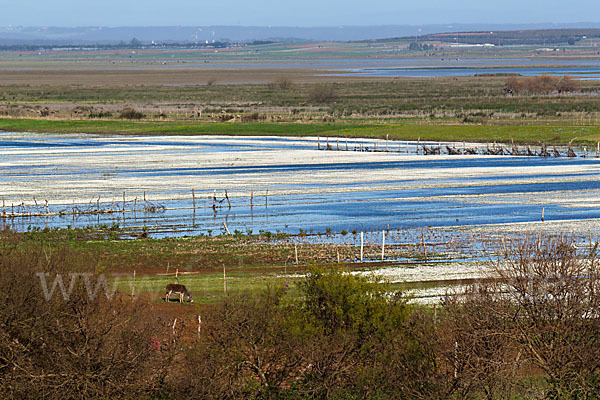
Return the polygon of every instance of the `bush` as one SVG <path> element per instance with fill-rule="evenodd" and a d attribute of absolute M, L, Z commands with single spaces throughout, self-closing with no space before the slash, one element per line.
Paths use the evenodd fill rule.
<path fill-rule="evenodd" d="M 266 118 L 265 116 L 257 112 L 253 112 L 255 113 L 243 114 L 241 117 L 241 121 L 244 122 L 253 122 L 261 120 L 265 120 Z"/>
<path fill-rule="evenodd" d="M 92 118 L 90 119 L 97 118 L 105 118 L 112 117 L 113 114 L 111 112 L 102 110 L 100 111 L 90 111 L 88 118 Z"/>
<path fill-rule="evenodd" d="M 597 243 L 587 252 L 577 250 L 576 244 L 572 239 L 561 237 L 535 241 L 526 241 L 505 252 L 504 258 L 493 264 L 496 279 L 472 287 L 461 302 L 448 298 L 445 310 L 450 317 L 446 322 L 446 332 L 455 332 L 449 335 L 456 344 L 454 351 L 449 343 L 446 347 L 447 359 L 454 359 L 459 378 L 465 380 L 464 384 L 478 384 L 482 391 L 504 394 L 508 393 L 509 384 L 517 381 L 514 377 L 515 372 L 540 371 L 545 381 L 545 398 L 558 399 L 588 399 L 600 392 L 600 266 L 597 254 Z"/>
<path fill-rule="evenodd" d="M 333 101 L 337 96 L 335 89 L 333 85 L 321 84 L 313 86 L 309 92 L 308 97 L 308 101 L 312 103 L 324 103 Z"/>
<path fill-rule="evenodd" d="M 18 237 L 2 232 L 0 251 L 0 302 L 0 392 L 3 398 L 36 399 L 95 398 L 132 398 L 153 393 L 164 378 L 170 355 L 169 340 L 160 340 L 170 336 L 168 327 L 160 323 L 149 307 L 115 295 L 111 301 L 101 289 L 92 297 L 87 287 L 96 288 L 103 278 L 94 273 L 96 263 L 82 255 L 73 253 L 66 248 L 38 246 L 35 250 L 20 245 Z M 45 293 L 39 272 L 45 273 L 47 289 L 51 290 L 55 278 L 62 276 L 66 290 L 72 289 L 70 296 L 64 298 L 58 285 L 51 298 Z M 72 272 L 87 273 L 88 283 L 80 276 L 71 287 Z M 166 344 L 158 351 L 150 345 L 158 339 Z"/>
<path fill-rule="evenodd" d="M 300 297 L 289 298 L 284 288 L 270 288 L 255 296 L 230 296 L 221 304 L 207 311 L 206 320 L 210 328 L 199 343 L 186 354 L 185 369 L 171 377 L 174 398 L 415 398 L 418 392 L 425 398 L 435 397 L 441 386 L 438 382 L 433 354 L 427 347 L 431 341 L 421 340 L 426 331 L 422 320 L 409 318 L 409 308 L 400 294 L 390 294 L 389 287 L 346 272 L 312 269 L 300 286 Z"/>
<path fill-rule="evenodd" d="M 127 107 L 122 110 L 119 115 L 119 118 L 124 119 L 131 119 L 131 120 L 135 119 L 139 120 L 145 117 L 145 114 L 131 107 Z"/>
<path fill-rule="evenodd" d="M 268 85 L 270 89 L 291 90 L 294 86 L 294 84 L 291 78 L 284 76 L 280 76 Z"/>
<path fill-rule="evenodd" d="M 520 79 L 514 76 L 507 79 L 503 90 L 505 94 L 520 94 L 524 92 L 531 94 L 549 94 L 553 92 L 564 93 L 573 92 L 579 90 L 579 83 L 569 76 L 557 77 L 545 75 L 525 78 Z"/>

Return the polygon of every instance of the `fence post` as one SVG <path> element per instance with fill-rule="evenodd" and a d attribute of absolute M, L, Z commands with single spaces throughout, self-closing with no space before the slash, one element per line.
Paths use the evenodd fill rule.
<path fill-rule="evenodd" d="M 197 337 L 199 341 L 201 334 L 201 330 L 202 322 L 201 317 L 202 316 L 198 315 L 198 320 Z"/>
<path fill-rule="evenodd" d="M 298 264 L 298 254 L 297 245 L 296 243 L 294 247 L 295 253 L 295 262 L 297 266 Z"/>
<path fill-rule="evenodd" d="M 132 291 L 132 296 L 131 294 L 132 300 L 133 302 L 135 298 L 135 284 L 136 272 L 134 269 L 133 274 Z"/>
<path fill-rule="evenodd" d="M 428 262 L 427 255 L 426 243 L 425 242 L 424 233 L 422 233 L 422 240 L 423 252 L 425 263 L 427 263 Z"/>
<path fill-rule="evenodd" d="M 545 207 L 542 208 L 541 221 L 544 222 L 544 217 Z"/>
<path fill-rule="evenodd" d="M 384 261 L 385 253 L 385 233 L 386 233 L 384 229 L 382 232 L 382 245 L 381 260 Z"/>
<path fill-rule="evenodd" d="M 231 234 L 225 221 L 223 221 L 223 224 L 228 235 L 232 235 Z"/>
<path fill-rule="evenodd" d="M 364 237 L 364 232 L 361 231 L 361 240 L 360 255 L 360 259 L 362 263 L 363 261 L 363 255 Z"/>

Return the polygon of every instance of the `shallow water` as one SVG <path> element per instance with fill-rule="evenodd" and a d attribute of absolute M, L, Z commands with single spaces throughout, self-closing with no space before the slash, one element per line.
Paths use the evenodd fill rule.
<path fill-rule="evenodd" d="M 308 232 L 375 231 L 385 229 L 418 230 L 430 227 L 461 229 L 492 224 L 520 224 L 540 221 L 542 210 L 546 221 L 585 221 L 586 229 L 598 230 L 596 220 L 600 220 L 600 159 L 594 158 L 582 159 L 498 156 L 425 156 L 415 154 L 417 143 L 377 141 L 377 149 L 387 146 L 396 152 L 317 151 L 317 138 L 167 137 L 111 137 L 87 135 L 56 135 L 0 133 L 0 196 L 4 197 L 6 213 L 19 215 L 12 218 L 0 218 L 0 223 L 25 231 L 28 226 L 49 227 L 78 227 L 103 224 L 139 229 L 147 226 L 154 236 L 175 236 L 224 231 L 224 221 L 231 232 L 280 231 L 290 233 Z M 348 148 L 373 147 L 374 140 L 348 140 Z M 149 205 L 164 207 L 163 212 L 145 212 Z M 29 214 L 44 214 L 46 199 L 51 216 L 37 216 Z M 195 192 L 196 207 L 193 211 L 192 188 Z M 231 202 L 231 209 L 225 197 L 225 189 Z M 125 196 L 125 214 L 123 210 L 123 192 Z M 217 200 L 213 210 L 213 193 Z M 98 210 L 115 212 L 98 214 Z M 328 143 L 338 145 L 334 138 Z"/>
<path fill-rule="evenodd" d="M 500 66 L 483 68 L 475 66 L 439 66 L 384 68 L 352 68 L 329 70 L 338 72 L 332 76 L 346 76 L 355 75 L 381 77 L 437 77 L 460 76 L 471 76 L 485 74 L 518 74 L 524 76 L 553 75 L 556 76 L 568 75 L 579 78 L 586 79 L 600 79 L 600 66 L 594 64 L 593 66 L 577 67 L 552 67 L 548 66 L 526 67 L 504 67 Z"/>

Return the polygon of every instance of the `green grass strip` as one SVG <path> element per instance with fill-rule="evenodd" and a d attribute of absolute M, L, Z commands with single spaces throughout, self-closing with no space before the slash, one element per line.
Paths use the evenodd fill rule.
<path fill-rule="evenodd" d="M 414 140 L 447 141 L 502 142 L 507 143 L 513 141 L 520 143 L 566 143 L 572 140 L 576 143 L 595 143 L 600 141 L 600 127 L 590 126 L 548 126 L 502 125 L 449 125 L 425 123 L 389 124 L 329 123 L 207 123 L 172 121 L 126 121 L 104 120 L 76 120 L 16 119 L 5 118 L 0 120 L 0 131 L 17 132 L 113 134 L 148 135 L 220 135 L 243 136 L 333 136 L 359 138 L 387 138 L 397 140 Z"/>

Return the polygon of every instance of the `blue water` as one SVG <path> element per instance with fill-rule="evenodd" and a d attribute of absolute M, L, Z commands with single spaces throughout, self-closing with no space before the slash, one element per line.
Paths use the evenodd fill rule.
<path fill-rule="evenodd" d="M 482 68 L 474 67 L 417 67 L 395 68 L 351 68 L 340 70 L 329 70 L 337 72 L 332 76 L 342 76 L 355 75 L 379 77 L 437 77 L 460 76 L 472 76 L 482 74 L 519 74 L 523 76 L 554 75 L 554 76 L 567 75 L 588 79 L 600 79 L 600 64 L 586 67 L 515 67 L 511 68 L 501 67 Z"/>
<path fill-rule="evenodd" d="M 365 160 L 353 151 L 344 154 L 351 157 L 348 162 L 323 162 L 304 164 L 292 161 L 273 165 L 257 163 L 253 165 L 201 164 L 182 167 L 166 167 L 164 163 L 127 164 L 115 169 L 110 162 L 99 162 L 85 168 L 67 161 L 73 156 L 80 156 L 126 160 L 129 156 L 150 153 L 167 158 L 177 158 L 179 154 L 233 153 L 242 155 L 259 151 L 276 152 L 283 150 L 315 150 L 316 139 L 256 138 L 168 138 L 164 141 L 150 137 L 141 138 L 85 136 L 22 135 L 0 133 L 0 160 L 2 167 L 0 178 L 0 195 L 5 195 L 10 214 L 22 201 L 27 204 L 25 215 L 13 218 L 0 218 L 0 224 L 24 231 L 28 226 L 47 227 L 79 227 L 104 224 L 115 224 L 136 230 L 146 227 L 156 236 L 176 236 L 223 231 L 225 221 L 231 231 L 279 231 L 288 233 L 362 230 L 375 231 L 386 228 L 407 230 L 431 227 L 467 226 L 540 221 L 541 208 L 545 208 L 545 221 L 600 218 L 600 207 L 580 205 L 574 207 L 560 200 L 575 193 L 593 204 L 600 202 L 600 158 L 553 158 L 504 156 L 473 158 L 458 156 L 443 159 L 413 157 L 418 144 L 409 142 L 410 154 L 389 153 L 399 159 Z M 93 213 L 89 215 L 28 216 L 44 212 L 43 195 L 37 195 L 38 206 L 33 206 L 31 198 L 18 198 L 10 195 L 12 189 L 27 184 L 41 190 L 49 182 L 60 182 L 67 190 L 72 184 L 97 194 L 93 186 L 100 180 L 151 177 L 162 183 L 161 198 L 172 198 L 184 194 L 187 199 L 159 201 L 155 204 L 167 208 L 161 212 L 145 212 L 141 194 L 126 187 L 115 187 L 113 192 L 101 192 L 100 210 L 123 210 L 121 201 L 107 202 L 108 198 L 120 200 L 124 190 L 128 195 L 125 213 L 97 214 L 96 196 L 86 204 L 76 204 L 77 211 Z M 212 190 L 196 190 L 196 211 L 186 188 L 178 186 L 178 179 L 200 181 L 217 177 L 243 179 L 250 176 L 285 176 L 290 173 L 327 174 L 343 172 L 376 177 L 385 171 L 385 179 L 299 182 L 282 180 L 268 187 L 242 187 L 246 192 L 255 191 L 252 208 L 249 197 L 231 197 L 231 210 L 227 205 L 222 188 L 216 187 L 219 208 L 212 210 Z M 472 169 L 471 175 L 430 177 L 427 171 L 459 169 Z M 49 211 L 70 213 L 73 205 L 51 205 Z M 369 141 L 348 141 L 350 149 Z M 407 142 L 389 142 L 390 148 L 404 146 Z M 411 171 L 423 171 L 423 179 L 415 178 Z M 535 166 L 537 173 L 518 171 Z M 132 196 L 137 196 L 137 210 L 133 210 Z M 294 194 L 273 195 L 281 189 Z M 529 202 L 531 196 L 541 196 L 541 200 Z M 567 173 L 561 173 L 561 167 L 569 168 Z M 266 190 L 270 192 L 265 205 Z"/>

